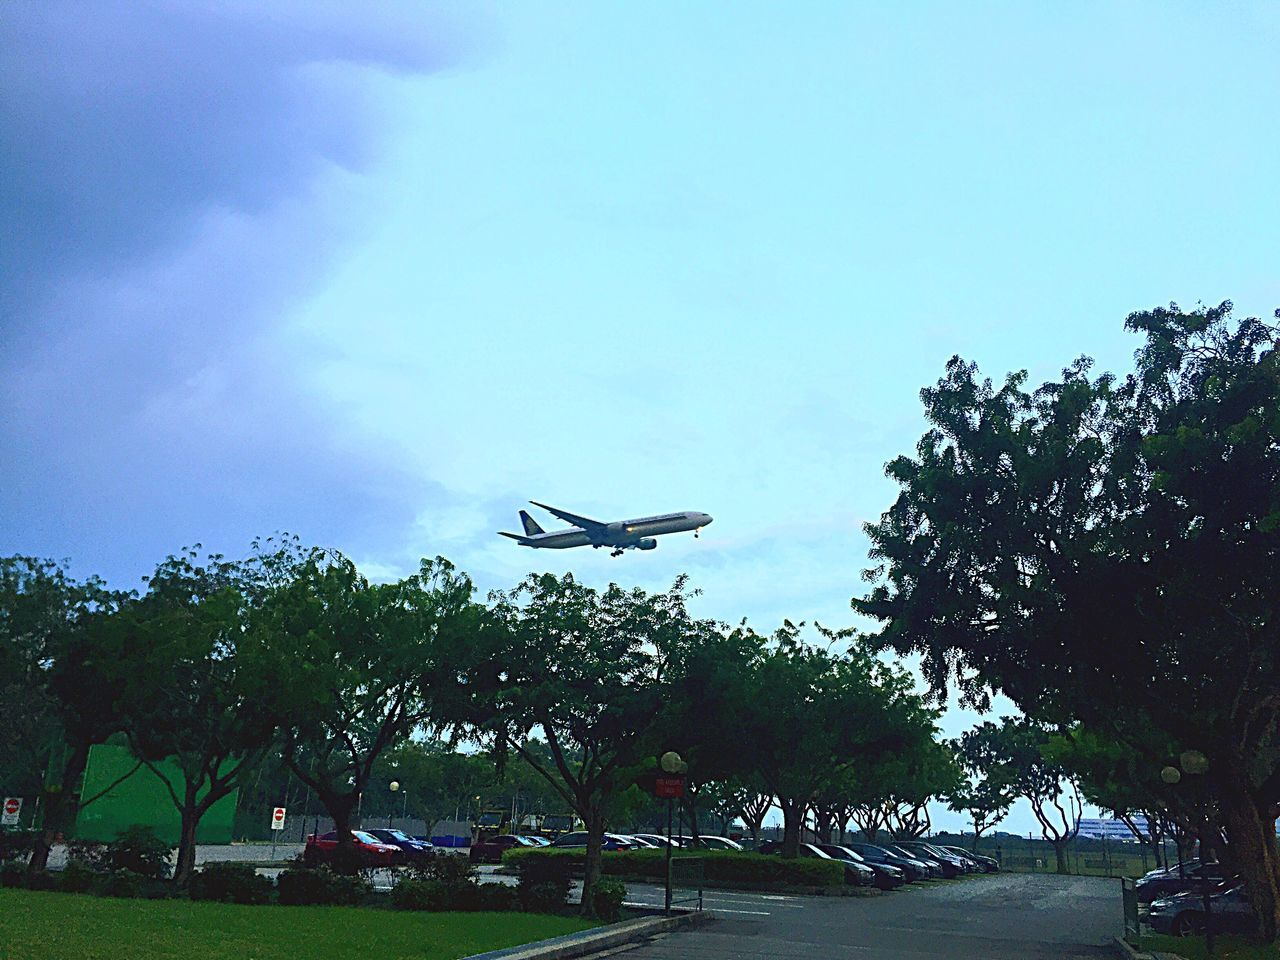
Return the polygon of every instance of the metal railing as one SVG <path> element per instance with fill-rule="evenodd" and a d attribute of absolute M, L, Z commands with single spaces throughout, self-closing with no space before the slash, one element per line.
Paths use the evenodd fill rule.
<path fill-rule="evenodd" d="M 681 904 L 693 904 L 695 909 L 699 911 L 703 910 L 703 887 L 705 875 L 704 857 L 674 856 L 668 862 L 668 882 L 672 894 L 670 902 L 672 905 Z M 684 896 L 677 896 L 678 892 Z"/>

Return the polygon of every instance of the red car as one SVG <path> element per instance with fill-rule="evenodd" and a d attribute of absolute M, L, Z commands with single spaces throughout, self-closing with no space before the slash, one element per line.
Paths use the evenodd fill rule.
<path fill-rule="evenodd" d="M 360 830 L 353 830 L 352 835 L 355 848 L 359 856 L 361 864 L 365 866 L 393 866 L 404 862 L 406 856 L 399 847 L 381 842 L 370 834 Z M 317 837 L 314 833 L 307 838 L 303 861 L 309 866 L 316 866 L 330 861 L 338 845 L 337 833 L 332 831 Z"/>
<path fill-rule="evenodd" d="M 514 835 L 498 835 L 483 841 L 472 844 L 470 848 L 470 860 L 474 863 L 485 862 L 500 863 L 504 852 L 508 849 L 526 847 L 536 847 L 536 844 L 522 836 Z"/>

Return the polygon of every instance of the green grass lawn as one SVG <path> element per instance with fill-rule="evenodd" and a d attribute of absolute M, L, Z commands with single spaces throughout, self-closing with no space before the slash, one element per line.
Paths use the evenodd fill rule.
<path fill-rule="evenodd" d="M 1219 936 L 1215 938 L 1213 960 L 1280 960 L 1280 944 L 1258 945 L 1237 937 L 1225 937 Z M 1190 960 L 1207 960 L 1208 956 L 1203 937 L 1176 937 L 1160 935 L 1143 934 L 1140 948 L 1147 952 L 1155 951 L 1176 954 Z"/>
<path fill-rule="evenodd" d="M 577 918 L 521 913 L 422 913 L 363 908 L 247 906 L 178 900 L 151 901 L 102 898 L 84 895 L 0 889 L 0 960 L 294 960 L 448 960 L 587 929 L 595 924 Z"/>

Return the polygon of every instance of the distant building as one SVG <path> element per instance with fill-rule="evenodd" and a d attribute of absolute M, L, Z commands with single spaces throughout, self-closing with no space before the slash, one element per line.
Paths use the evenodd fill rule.
<path fill-rule="evenodd" d="M 1135 841 L 1134 833 L 1124 821 L 1117 819 L 1080 818 L 1078 822 L 1078 836 L 1085 839 L 1108 839 L 1122 841 Z M 1140 815 L 1135 815 L 1130 818 L 1134 826 L 1142 835 L 1143 839 L 1149 839 L 1149 831 L 1146 818 Z"/>

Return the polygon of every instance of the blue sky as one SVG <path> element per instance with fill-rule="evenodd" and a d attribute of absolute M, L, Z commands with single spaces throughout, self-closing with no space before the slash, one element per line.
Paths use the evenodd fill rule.
<path fill-rule="evenodd" d="M 699 613 L 769 629 L 785 617 L 844 626 L 867 554 L 860 526 L 892 501 L 882 464 L 913 446 L 923 429 L 918 393 L 957 352 L 994 377 L 1018 368 L 1045 379 L 1083 352 L 1108 369 L 1127 370 L 1136 342 L 1121 330 L 1126 313 L 1161 303 L 1234 300 L 1240 313 L 1269 315 L 1280 302 L 1278 8 L 1272 4 L 713 5 L 485 4 L 145 3 L 48 3 L 3 7 L 0 202 L 8 229 L 0 280 L 0 550 L 71 558 L 74 568 L 132 586 L 164 554 L 192 542 L 239 554 L 253 536 L 283 529 L 348 552 L 373 576 L 394 576 L 439 552 L 491 588 L 541 568 L 656 588 L 687 571 L 701 590 Z M 695 508 L 717 517 L 701 539 L 667 538 L 656 551 L 613 560 L 603 551 L 535 555 L 495 536 L 530 497 L 603 519 Z M 973 718 L 953 711 L 946 728 L 958 734 Z"/>

